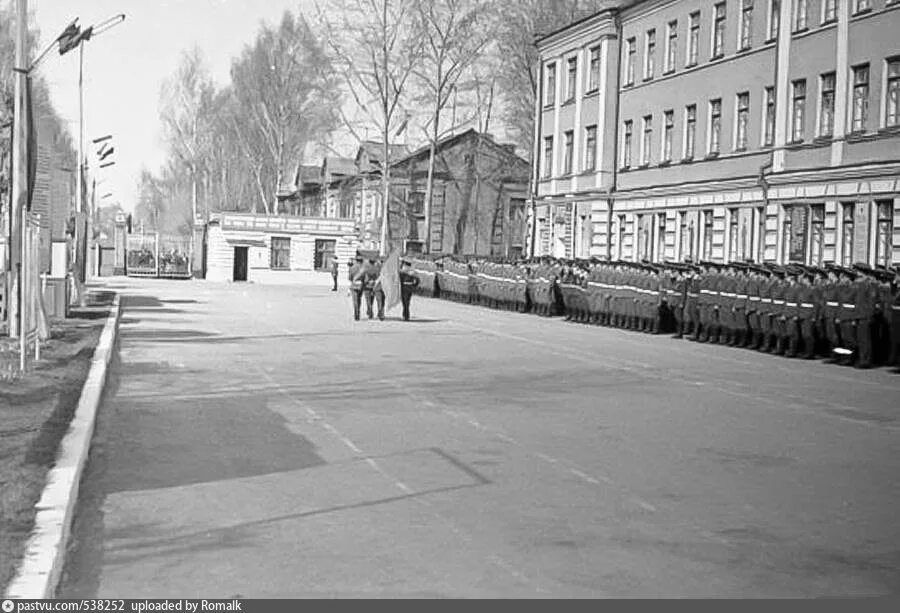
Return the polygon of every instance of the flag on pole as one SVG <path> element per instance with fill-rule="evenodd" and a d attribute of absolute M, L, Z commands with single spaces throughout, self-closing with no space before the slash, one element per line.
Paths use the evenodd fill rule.
<path fill-rule="evenodd" d="M 388 310 L 398 305 L 401 301 L 400 292 L 400 285 L 399 266 L 400 255 L 398 249 L 394 249 L 387 258 L 381 268 L 381 272 L 378 279 L 385 296 L 385 308 Z"/>

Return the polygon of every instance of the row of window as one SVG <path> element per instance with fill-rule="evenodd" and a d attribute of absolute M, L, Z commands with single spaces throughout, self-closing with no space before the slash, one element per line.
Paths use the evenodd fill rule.
<path fill-rule="evenodd" d="M 272 237 L 270 245 L 270 270 L 291 270 L 291 238 L 287 237 Z M 331 263 L 335 257 L 335 251 L 336 241 L 332 239 L 316 239 L 314 245 L 314 269 L 319 270 L 330 269 Z"/>
<path fill-rule="evenodd" d="M 717 60 L 725 55 L 727 13 L 727 4 L 723 1 L 713 5 L 712 26 L 710 37 L 710 60 Z M 754 0 L 740 0 L 737 49 L 743 52 L 753 47 L 753 24 Z M 669 74 L 677 69 L 679 46 L 679 19 L 668 21 L 665 30 L 665 47 L 663 55 L 663 74 Z M 699 60 L 701 28 L 701 10 L 688 14 L 687 43 L 684 64 L 687 68 L 697 65 Z M 651 80 L 656 76 L 657 29 L 652 27 L 645 32 L 643 43 L 643 81 Z M 637 48 L 637 37 L 630 37 L 625 40 L 623 52 L 623 85 L 628 86 L 635 84 Z M 794 32 L 802 32 L 809 28 L 809 0 L 797 0 L 794 5 L 794 11 L 792 28 Z M 781 11 L 781 0 L 769 0 L 769 11 L 766 43 L 776 39 L 780 25 Z M 836 21 L 839 0 L 822 0 L 821 25 L 826 25 Z M 860 14 L 872 9 L 870 0 L 853 0 L 853 14 Z M 887 4 L 892 4 L 900 0 L 887 0 Z"/>
<path fill-rule="evenodd" d="M 600 82 L 601 54 L 601 47 L 597 46 L 589 49 L 589 67 L 586 77 L 585 90 L 588 94 L 598 91 Z M 564 94 L 564 102 L 570 102 L 574 100 L 577 94 L 578 56 L 572 56 L 566 60 L 566 80 Z M 547 64 L 545 71 L 546 76 L 545 83 L 544 103 L 549 106 L 554 105 L 556 101 L 557 77 L 557 62 Z"/>
<path fill-rule="evenodd" d="M 869 64 L 853 66 L 850 114 L 850 133 L 864 133 L 869 125 L 870 106 Z M 884 127 L 891 128 L 900 127 L 900 58 L 891 58 L 885 62 L 886 73 L 884 100 Z M 826 139 L 833 135 L 835 112 L 835 72 L 829 72 L 819 76 L 819 111 L 815 135 Z M 791 83 L 790 139 L 792 143 L 801 143 L 807 138 L 807 79 L 798 79 Z M 742 151 L 749 148 L 750 91 L 736 94 L 735 110 L 734 151 Z M 706 155 L 713 156 L 720 154 L 722 147 L 722 98 L 715 98 L 708 102 Z M 696 151 L 697 104 L 690 104 L 684 108 L 684 129 L 682 143 L 682 159 L 686 161 L 694 159 Z M 773 87 L 766 87 L 763 93 L 764 101 L 762 147 L 772 146 L 774 142 L 775 118 L 775 93 Z M 654 115 L 645 115 L 641 121 L 640 144 L 638 166 L 646 166 L 652 163 Z M 675 110 L 666 110 L 663 114 L 663 130 L 659 161 L 665 163 L 672 162 L 675 124 Z M 623 125 L 621 168 L 629 168 L 634 165 L 633 152 L 635 129 L 634 120 L 626 120 Z"/>
<path fill-rule="evenodd" d="M 825 204 L 786 206 L 782 228 L 782 261 L 804 263 L 817 266 L 825 265 Z M 733 208 L 728 210 L 728 228 L 727 261 L 741 261 L 751 258 L 758 262 L 765 261 L 766 217 L 763 206 L 747 210 Z M 713 210 L 703 210 L 701 214 L 699 228 L 695 227 L 695 216 L 686 210 L 677 212 L 677 258 L 682 260 L 686 258 L 709 260 L 713 259 L 714 215 Z M 667 217 L 665 213 L 636 214 L 633 238 L 635 259 L 662 261 L 666 253 Z M 858 247 L 868 250 L 868 226 L 859 234 L 855 215 L 857 204 L 852 202 L 841 204 L 839 233 L 840 239 L 840 264 L 848 267 L 855 263 Z M 893 201 L 876 201 L 875 236 L 875 264 L 889 266 L 891 262 L 893 233 Z M 617 235 L 618 257 L 624 258 L 626 215 L 618 215 Z M 802 228 L 793 227 L 796 219 L 805 220 Z"/>

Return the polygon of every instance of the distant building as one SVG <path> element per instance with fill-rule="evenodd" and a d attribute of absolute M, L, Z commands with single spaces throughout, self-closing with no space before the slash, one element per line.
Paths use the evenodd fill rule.
<path fill-rule="evenodd" d="M 567 255 L 585 254 L 582 239 L 566 227 L 540 225 L 540 207 L 590 202 L 593 237 L 588 253 L 629 260 L 708 259 L 722 262 L 748 259 L 773 262 L 890 264 L 900 262 L 900 36 L 900 1 L 888 0 L 802 2 L 798 0 L 631 0 L 611 4 L 611 8 L 540 40 L 545 105 L 538 114 L 539 153 L 535 169 L 541 177 L 536 202 L 534 253 L 554 251 L 543 236 L 563 235 Z M 595 141 L 588 135 L 596 54 L 599 45 L 601 108 Z M 594 194 L 577 173 L 592 156 L 599 161 L 602 188 Z"/>
<path fill-rule="evenodd" d="M 266 283 L 292 283 L 301 280 L 307 273 L 330 270 L 332 260 L 336 257 L 345 275 L 348 261 L 353 257 L 358 246 L 355 230 L 355 222 L 351 219 L 321 218 L 293 216 L 272 216 L 236 213 L 225 213 L 212 216 L 206 228 L 205 243 L 206 279 L 216 281 L 248 281 Z"/>

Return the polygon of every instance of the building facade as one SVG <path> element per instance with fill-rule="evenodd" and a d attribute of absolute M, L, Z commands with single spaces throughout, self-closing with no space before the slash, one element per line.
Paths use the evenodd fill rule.
<path fill-rule="evenodd" d="M 884 264 L 900 262 L 900 35 L 900 3 L 896 0 L 649 0 L 622 3 L 615 9 L 618 86 L 608 91 L 606 110 L 617 117 L 609 135 L 615 139 L 613 194 L 606 203 L 595 201 L 591 214 L 595 226 L 591 254 L 630 260 L 684 260 L 796 262 L 818 265 L 826 262 Z M 569 27 L 591 39 L 607 32 L 586 22 Z"/>
<path fill-rule="evenodd" d="M 206 227 L 204 246 L 204 257 L 206 264 L 205 278 L 214 281 L 246 281 L 266 283 L 296 283 L 310 273 L 329 270 L 334 258 L 339 262 L 341 272 L 345 277 L 348 262 L 352 259 L 358 246 L 353 219 L 316 218 L 289 216 L 273 216 L 232 213 L 214 215 Z"/>

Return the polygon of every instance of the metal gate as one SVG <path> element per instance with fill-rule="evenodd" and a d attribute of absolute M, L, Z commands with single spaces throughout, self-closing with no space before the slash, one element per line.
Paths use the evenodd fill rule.
<path fill-rule="evenodd" d="M 158 273 L 159 242 L 157 233 L 128 235 L 126 246 L 126 275 L 134 277 L 156 277 Z"/>
<path fill-rule="evenodd" d="M 168 236 L 164 235 L 158 237 L 158 276 L 164 278 L 191 278 L 191 273 L 190 267 L 191 241 L 179 236 Z"/>

